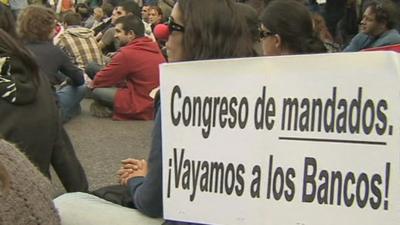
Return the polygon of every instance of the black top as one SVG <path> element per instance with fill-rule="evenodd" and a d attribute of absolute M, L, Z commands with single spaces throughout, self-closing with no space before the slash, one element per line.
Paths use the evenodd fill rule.
<path fill-rule="evenodd" d="M 84 84 L 83 71 L 74 65 L 71 60 L 58 46 L 54 46 L 50 41 L 46 42 L 37 42 L 27 43 L 26 47 L 33 52 L 33 53 L 41 71 L 43 73 L 47 75 L 52 85 L 56 85 L 61 83 L 68 77 L 71 81 L 71 85 L 78 86 Z"/>

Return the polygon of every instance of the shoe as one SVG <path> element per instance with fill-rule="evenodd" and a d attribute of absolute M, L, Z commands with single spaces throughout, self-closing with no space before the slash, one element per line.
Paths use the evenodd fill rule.
<path fill-rule="evenodd" d="M 95 101 L 91 103 L 90 108 L 90 112 L 92 116 L 100 118 L 111 118 L 113 114 L 113 111 L 108 107 L 100 104 L 99 102 Z"/>

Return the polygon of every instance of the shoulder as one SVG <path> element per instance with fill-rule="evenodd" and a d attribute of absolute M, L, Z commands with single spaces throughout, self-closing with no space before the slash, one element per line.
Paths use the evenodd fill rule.
<path fill-rule="evenodd" d="M 363 42 L 368 39 L 369 39 L 369 36 L 366 34 L 361 32 L 359 33 L 355 36 L 354 37 L 352 40 L 352 41 L 357 42 Z"/>
<path fill-rule="evenodd" d="M 395 29 L 391 29 L 393 30 L 389 30 L 383 38 L 382 36 L 382 40 L 386 40 L 390 42 L 398 42 L 396 43 L 400 42 L 400 36 L 399 32 Z M 393 44 L 397 44 L 395 43 L 390 43 Z"/>

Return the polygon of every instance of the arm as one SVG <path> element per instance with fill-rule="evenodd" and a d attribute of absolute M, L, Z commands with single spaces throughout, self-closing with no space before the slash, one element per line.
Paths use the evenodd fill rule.
<path fill-rule="evenodd" d="M 115 85 L 125 80 L 125 79 L 128 74 L 128 68 L 130 65 L 127 61 L 127 60 L 123 52 L 118 52 L 112 59 L 112 61 L 104 68 L 96 74 L 93 83 L 94 88 L 103 87 L 110 87 Z"/>
<path fill-rule="evenodd" d="M 59 53 L 58 53 L 62 58 L 62 62 L 63 62 L 59 69 L 62 73 L 71 79 L 73 87 L 74 86 L 79 86 L 84 84 L 84 80 L 83 71 L 73 64 L 70 58 L 58 47 Z"/>
<path fill-rule="evenodd" d="M 153 133 L 152 143 L 152 147 L 149 158 L 148 167 L 148 172 L 146 176 L 142 176 L 134 177 L 128 180 L 128 188 L 132 197 L 135 207 L 141 212 L 148 216 L 153 217 L 162 217 L 163 210 L 162 195 L 162 169 L 161 124 L 161 115 L 158 111 L 155 122 L 155 127 Z"/>
<path fill-rule="evenodd" d="M 102 36 L 99 42 L 98 43 L 100 50 L 102 50 L 107 46 L 108 46 L 115 43 L 114 42 L 115 28 L 109 28 Z"/>

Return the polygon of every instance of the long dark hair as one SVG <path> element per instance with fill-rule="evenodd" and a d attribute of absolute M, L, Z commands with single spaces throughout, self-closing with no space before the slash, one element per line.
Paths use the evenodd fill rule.
<path fill-rule="evenodd" d="M 250 33 L 246 27 L 244 18 L 237 13 L 237 8 L 231 0 L 178 0 L 178 6 L 183 15 L 183 25 L 185 28 L 183 40 L 184 50 L 184 56 L 186 60 L 191 60 L 214 59 L 255 56 L 255 52 L 252 48 L 253 42 Z"/>
<path fill-rule="evenodd" d="M 40 84 L 39 83 L 39 72 L 38 65 L 29 51 L 17 42 L 6 32 L 2 29 L 0 29 L 0 55 L 5 56 L 13 57 L 19 59 L 24 65 L 30 73 L 36 85 Z M 19 72 L 21 71 L 17 71 L 15 72 Z"/>
<path fill-rule="evenodd" d="M 261 19 L 262 24 L 273 33 L 278 34 L 281 38 L 282 47 L 291 53 L 295 54 L 318 53 L 326 52 L 326 49 L 314 30 L 311 15 L 307 8 L 302 4 L 292 0 L 281 0 L 277 1 L 273 1 L 269 3 L 262 14 Z"/>
<path fill-rule="evenodd" d="M 0 28 L 4 30 L 10 35 L 14 38 L 18 37 L 17 36 L 16 33 L 15 24 L 15 20 L 11 10 L 2 3 L 0 3 Z"/>

